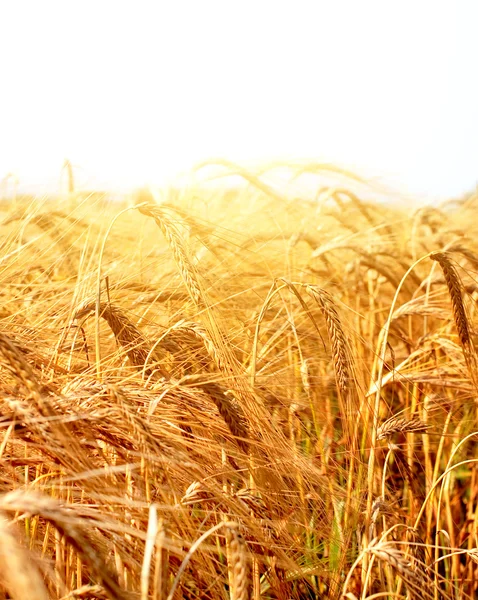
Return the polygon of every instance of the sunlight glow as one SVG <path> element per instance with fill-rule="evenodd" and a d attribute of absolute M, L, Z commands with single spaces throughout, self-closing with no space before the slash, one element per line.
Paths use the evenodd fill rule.
<path fill-rule="evenodd" d="M 176 1 L 172 2 L 27 2 L 19 0 L 0 6 L 3 93 L 0 99 L 0 178 L 13 171 L 23 183 L 57 186 L 62 163 L 67 157 L 76 168 L 83 185 L 128 188 L 145 183 L 161 184 L 213 155 L 236 161 L 309 158 L 336 162 L 383 180 L 419 196 L 444 197 L 472 189 L 478 180 L 478 81 L 476 77 L 478 4 L 474 2 L 409 1 L 393 3 L 379 1 L 253 2 Z"/>

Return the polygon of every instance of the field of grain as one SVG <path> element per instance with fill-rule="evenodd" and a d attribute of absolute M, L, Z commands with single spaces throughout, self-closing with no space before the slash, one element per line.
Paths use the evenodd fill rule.
<path fill-rule="evenodd" d="M 71 598 L 124 600 L 221 599 L 474 599 L 478 593 L 478 374 L 476 360 L 478 244 L 477 195 L 421 209 L 378 201 L 375 190 L 339 172 L 334 183 L 319 183 L 313 199 L 288 198 L 264 183 L 261 173 L 243 173 L 240 188 L 178 189 L 155 200 L 144 191 L 124 205 L 104 202 L 96 195 L 59 200 L 18 198 L 1 206 L 0 295 L 0 598 L 38 600 Z"/>

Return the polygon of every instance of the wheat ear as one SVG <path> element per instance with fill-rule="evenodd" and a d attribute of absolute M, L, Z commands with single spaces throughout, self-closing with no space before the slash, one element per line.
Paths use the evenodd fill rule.
<path fill-rule="evenodd" d="M 470 331 L 462 296 L 462 284 L 456 270 L 447 254 L 443 252 L 435 252 L 429 257 L 433 260 L 437 261 L 440 265 L 442 269 L 451 299 L 454 318 L 461 344 L 466 349 L 470 349 Z"/>
<path fill-rule="evenodd" d="M 202 305 L 202 293 L 198 278 L 187 252 L 185 246 L 181 232 L 177 224 L 165 210 L 156 205 L 141 205 L 137 207 L 141 213 L 154 219 L 167 241 L 186 287 L 192 299 L 196 305 Z"/>
<path fill-rule="evenodd" d="M 228 546 L 228 568 L 231 575 L 230 588 L 230 600 L 249 600 L 250 583 L 248 570 L 249 566 L 246 545 L 244 539 L 240 533 L 236 523 L 226 523 L 226 539 Z"/>
<path fill-rule="evenodd" d="M 412 563 L 403 552 L 398 549 L 392 544 L 388 542 L 379 542 L 370 546 L 367 551 L 378 558 L 380 560 L 388 564 L 398 573 L 405 583 L 414 588 L 419 588 L 423 582 L 423 577 L 421 573 L 413 569 Z"/>
<path fill-rule="evenodd" d="M 225 358 L 211 338 L 205 327 L 199 323 L 193 322 L 180 321 L 171 328 L 171 333 L 179 333 L 184 332 L 185 334 L 198 341 L 202 344 L 207 354 L 221 371 L 226 372 L 230 371 L 227 359 Z"/>
<path fill-rule="evenodd" d="M 218 384 L 211 382 L 207 382 L 200 386 L 213 401 L 229 429 L 233 435 L 237 444 L 246 454 L 250 448 L 248 443 L 249 433 L 245 418 L 239 404 L 234 400 L 229 398 Z"/>
<path fill-rule="evenodd" d="M 344 394 L 348 390 L 350 379 L 350 355 L 346 335 L 339 316 L 334 299 L 327 291 L 312 285 L 306 285 L 305 287 L 310 296 L 316 300 L 325 318 L 328 334 L 332 347 L 332 352 L 337 382 L 338 386 Z"/>
<path fill-rule="evenodd" d="M 125 351 L 132 364 L 142 369 L 146 363 L 152 350 L 152 346 L 141 332 L 120 308 L 110 303 L 100 303 L 100 315 L 108 324 L 114 335 L 117 342 Z M 95 301 L 91 301 L 77 309 L 73 318 L 80 319 L 95 311 Z M 156 367 L 162 377 L 169 378 L 169 374 L 165 370 L 157 366 Z M 151 369 L 146 369 L 146 374 L 151 376 Z"/>
<path fill-rule="evenodd" d="M 381 424 L 377 431 L 377 440 L 384 440 L 389 438 L 396 433 L 421 433 L 425 432 L 429 429 L 429 425 L 425 424 L 419 418 L 407 419 L 393 416 Z"/>

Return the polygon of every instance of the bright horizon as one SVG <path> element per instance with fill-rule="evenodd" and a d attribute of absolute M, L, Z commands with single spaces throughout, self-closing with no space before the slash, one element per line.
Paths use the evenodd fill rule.
<path fill-rule="evenodd" d="M 11 171 L 32 191 L 58 185 L 62 163 L 69 158 L 80 185 L 128 189 L 146 184 L 155 186 L 174 181 L 177 175 L 214 156 L 244 164 L 279 159 L 307 159 L 339 164 L 419 198 L 436 199 L 456 196 L 474 188 L 478 181 L 478 82 L 476 77 L 478 5 L 474 2 L 320 2 L 149 2 L 17 2 L 0 6 L 3 95 L 0 99 L 0 180 Z"/>

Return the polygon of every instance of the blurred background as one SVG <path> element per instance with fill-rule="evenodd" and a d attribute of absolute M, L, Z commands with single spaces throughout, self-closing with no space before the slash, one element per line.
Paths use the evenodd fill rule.
<path fill-rule="evenodd" d="M 2 91 L 0 98 L 0 180 L 5 191 L 15 186 L 23 193 L 52 193 L 65 183 L 65 165 L 70 165 L 78 188 L 114 190 L 120 193 L 145 185 L 153 187 L 176 185 L 202 160 L 224 158 L 250 168 L 272 161 L 312 160 L 333 163 L 359 173 L 418 202 L 432 202 L 474 190 L 478 179 L 478 80 L 476 76 L 478 4 L 472 1 L 333 1 L 292 2 L 244 1 L 92 2 L 18 1 L 0 4 Z"/>

